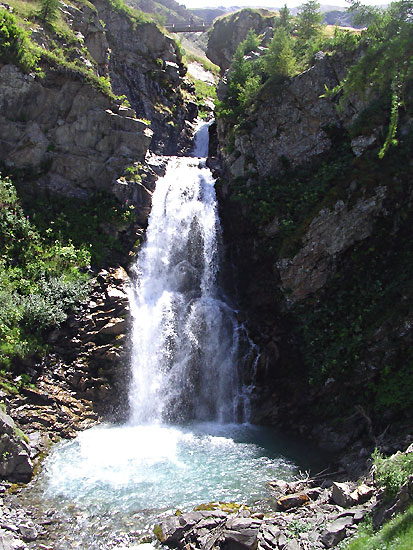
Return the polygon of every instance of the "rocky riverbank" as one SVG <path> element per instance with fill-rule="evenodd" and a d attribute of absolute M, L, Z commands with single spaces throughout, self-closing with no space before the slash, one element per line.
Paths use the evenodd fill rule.
<path fill-rule="evenodd" d="M 371 468 L 367 476 L 356 482 L 334 482 L 326 480 L 319 486 L 314 480 L 303 480 L 290 483 L 276 480 L 268 483 L 268 487 L 273 496 L 276 512 L 256 511 L 247 507 L 214 503 L 196 508 L 193 512 L 183 513 L 178 512 L 160 522 L 154 529 L 157 539 L 163 544 L 171 548 L 198 550 L 321 550 L 337 547 L 340 542 L 356 535 L 359 525 L 367 516 L 371 517 L 375 528 L 379 526 L 407 508 L 413 500 L 413 475 L 410 476 L 394 498 L 389 500 L 382 489 L 378 488 L 375 478 L 375 469 Z M 410 456 L 413 452 L 413 447 L 411 444 L 404 454 Z"/>
<path fill-rule="evenodd" d="M 29 481 L 36 465 L 53 442 L 63 438 L 73 438 L 78 431 L 91 427 L 102 419 L 121 419 L 127 414 L 127 405 L 123 404 L 128 380 L 128 348 L 127 344 L 129 323 L 128 288 L 130 279 L 123 268 L 100 272 L 91 284 L 91 291 L 88 301 L 75 313 L 71 315 L 62 327 L 51 332 L 48 339 L 51 351 L 38 360 L 24 366 L 26 377 L 30 375 L 30 383 L 24 383 L 17 394 L 3 392 L 1 396 L 4 408 L 0 419 L 3 435 L 1 441 L 2 467 L 2 477 L 14 482 Z M 13 381 L 19 383 L 19 374 Z"/>

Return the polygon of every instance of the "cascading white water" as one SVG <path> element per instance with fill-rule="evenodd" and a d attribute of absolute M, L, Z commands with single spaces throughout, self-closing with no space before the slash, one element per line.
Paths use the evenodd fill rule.
<path fill-rule="evenodd" d="M 206 156 L 208 147 L 208 126 L 204 125 L 200 128 L 192 158 L 171 158 L 165 176 L 157 182 L 145 243 L 136 266 L 136 286 L 131 298 L 133 326 L 132 382 L 129 397 L 132 423 L 161 421 L 206 420 L 229 422 L 245 420 L 245 401 L 238 372 L 238 347 L 239 329 L 232 310 L 223 299 L 218 286 L 220 225 L 218 218 L 213 176 L 203 160 L 194 156 Z"/>

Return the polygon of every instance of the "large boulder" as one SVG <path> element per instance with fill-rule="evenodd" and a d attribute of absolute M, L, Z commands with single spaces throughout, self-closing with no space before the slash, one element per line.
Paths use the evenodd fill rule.
<path fill-rule="evenodd" d="M 25 482 L 29 481 L 33 473 L 33 464 L 30 457 L 30 448 L 23 433 L 17 427 L 12 418 L 0 409 L 0 477 L 14 482 Z"/>

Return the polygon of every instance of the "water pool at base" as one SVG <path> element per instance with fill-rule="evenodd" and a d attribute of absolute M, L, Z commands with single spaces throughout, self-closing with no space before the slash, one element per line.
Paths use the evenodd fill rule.
<path fill-rule="evenodd" d="M 132 543 L 141 540 L 142 534 L 150 532 L 163 513 L 191 509 L 199 504 L 215 501 L 244 503 L 259 509 L 271 509 L 272 500 L 266 486 L 267 481 L 277 478 L 288 480 L 294 478 L 299 468 L 294 459 L 296 449 L 287 449 L 271 431 L 247 424 L 192 423 L 184 426 L 162 425 L 117 426 L 101 425 L 81 433 L 75 440 L 57 444 L 45 462 L 43 470 L 27 495 L 31 502 L 43 510 L 57 510 L 60 519 L 53 532 L 57 540 L 51 541 L 55 550 L 76 548 L 87 549 L 125 548 Z"/>

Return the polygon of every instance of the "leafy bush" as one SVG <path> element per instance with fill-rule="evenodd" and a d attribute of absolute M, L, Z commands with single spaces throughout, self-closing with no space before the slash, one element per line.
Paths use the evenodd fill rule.
<path fill-rule="evenodd" d="M 402 453 L 398 453 L 386 459 L 376 448 L 372 456 L 373 462 L 375 469 L 375 480 L 379 487 L 384 488 L 387 499 L 391 499 L 395 497 L 410 475 L 413 474 L 413 453 L 404 454 Z"/>
<path fill-rule="evenodd" d="M 5 10 L 0 10 L 0 59 L 6 62 L 14 63 L 27 72 L 36 68 L 39 57 L 38 53 L 31 43 L 27 33 L 19 27 L 16 17 Z"/>
<path fill-rule="evenodd" d="M 48 227 L 43 236 L 23 210 L 19 201 L 15 187 L 8 178 L 0 177 L 0 301 L 2 305 L 0 309 L 0 363 L 10 367 L 12 357 L 25 357 L 42 348 L 42 332 L 47 328 L 58 325 L 66 319 L 67 312 L 85 297 L 87 289 L 87 275 L 83 272 L 88 268 L 90 261 L 90 254 L 85 247 L 77 248 L 69 240 L 65 242 L 55 234 L 52 239 L 53 229 Z"/>
<path fill-rule="evenodd" d="M 372 89 L 376 95 L 391 92 L 390 121 L 385 141 L 379 153 L 381 159 L 392 145 L 397 145 L 396 134 L 400 107 L 406 107 L 406 92 L 413 78 L 413 27 L 412 23 L 413 13 L 413 2 L 409 0 L 403 0 L 398 2 L 394 2 L 386 9 L 361 7 L 360 2 L 353 1 L 352 9 L 358 11 L 357 22 L 368 24 L 368 28 L 361 34 L 360 47 L 363 54 L 348 72 L 345 78 L 331 93 L 343 92 L 342 102 L 353 93 L 364 93 L 366 98 L 370 98 Z"/>

